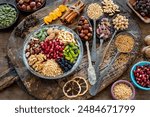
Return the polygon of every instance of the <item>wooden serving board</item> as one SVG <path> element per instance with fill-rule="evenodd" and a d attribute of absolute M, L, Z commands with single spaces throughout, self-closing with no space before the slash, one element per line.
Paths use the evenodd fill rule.
<path fill-rule="evenodd" d="M 37 98 L 38 99 L 68 99 L 68 98 L 64 96 L 62 89 L 63 85 L 69 80 L 73 78 L 75 76 L 81 76 L 87 79 L 87 67 L 88 67 L 86 51 L 84 51 L 84 56 L 80 66 L 72 76 L 63 79 L 57 80 L 45 80 L 37 77 L 30 73 L 25 66 L 22 59 L 22 54 L 23 44 L 26 38 L 22 38 L 15 36 L 15 32 L 16 30 L 15 28 L 10 37 L 7 50 L 8 50 L 8 55 L 16 70 L 19 77 L 26 89 L 29 94 Z M 127 31 L 131 33 L 136 37 L 135 41 L 135 45 L 136 45 L 132 53 L 130 54 L 121 54 L 117 59 L 111 69 L 109 73 L 104 78 L 103 84 L 99 90 L 99 92 L 101 91 L 113 82 L 119 78 L 122 74 L 126 72 L 127 69 L 134 60 L 135 59 L 138 52 L 139 52 L 140 43 L 140 32 L 139 28 L 137 24 L 132 18 L 127 10 L 125 9 L 121 6 L 121 12 L 125 14 L 129 19 L 130 23 L 129 28 Z M 44 8 L 31 15 L 33 15 L 40 19 L 40 23 L 34 27 L 30 27 L 30 30 L 25 34 L 27 35 L 34 30 L 39 28 L 43 22 L 42 19 L 45 16 L 49 14 L 49 12 L 56 8 L 55 7 L 62 3 L 60 1 L 58 2 L 51 3 L 51 6 L 47 7 Z M 114 55 L 115 55 L 116 51 L 115 47 L 113 42 L 107 54 L 104 62 L 102 66 L 106 66 Z M 91 97 L 88 91 L 86 94 L 80 97 L 74 98 L 75 99 L 88 99 Z M 73 29 L 76 27 L 77 21 L 77 19 L 73 24 L 69 26 L 69 27 Z M 25 19 L 16 27 L 22 27 L 26 19 Z M 89 0 L 84 2 L 87 4 L 90 3 L 94 0 Z M 70 4 L 76 1 L 74 0 L 70 0 L 69 4 Z M 52 23 L 54 23 L 61 24 L 60 20 L 55 22 Z M 97 45 L 99 45 L 99 41 L 97 39 Z M 105 47 L 108 42 L 105 42 L 104 47 Z"/>

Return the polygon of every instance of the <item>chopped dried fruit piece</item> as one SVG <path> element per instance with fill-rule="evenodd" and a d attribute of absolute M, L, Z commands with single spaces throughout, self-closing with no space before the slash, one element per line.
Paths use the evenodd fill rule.
<path fill-rule="evenodd" d="M 65 12 L 67 9 L 68 8 L 64 5 L 60 5 L 59 8 L 59 9 L 61 12 Z"/>
<path fill-rule="evenodd" d="M 58 16 L 58 17 L 62 16 L 62 13 L 59 9 L 59 8 L 56 9 L 52 12 Z"/>

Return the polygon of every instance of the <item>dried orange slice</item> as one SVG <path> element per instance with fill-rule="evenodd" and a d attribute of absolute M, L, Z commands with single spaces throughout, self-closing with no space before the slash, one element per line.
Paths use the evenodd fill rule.
<path fill-rule="evenodd" d="M 64 5 L 60 5 L 59 8 L 59 9 L 61 12 L 65 12 L 67 9 L 68 8 Z"/>
<path fill-rule="evenodd" d="M 53 18 L 51 19 L 54 20 L 55 20 L 59 17 L 53 12 L 52 11 L 49 15 L 49 17 Z"/>
<path fill-rule="evenodd" d="M 62 13 L 59 9 L 59 8 L 56 9 L 52 12 L 57 15 L 59 17 L 63 16 L 62 15 Z"/>
<path fill-rule="evenodd" d="M 81 77 L 76 77 L 72 79 L 77 82 L 78 82 L 79 86 L 80 84 L 81 90 L 81 91 L 79 95 L 80 96 L 84 95 L 88 90 L 88 84 L 85 78 Z"/>
<path fill-rule="evenodd" d="M 44 21 L 47 25 L 48 24 L 53 21 L 52 20 L 52 19 L 47 16 L 45 18 L 44 16 Z"/>
<path fill-rule="evenodd" d="M 78 96 L 80 94 L 81 90 L 81 88 L 78 82 L 74 80 L 71 80 L 66 83 L 65 84 L 63 87 L 63 91 L 66 97 L 70 98 L 74 98 Z"/>

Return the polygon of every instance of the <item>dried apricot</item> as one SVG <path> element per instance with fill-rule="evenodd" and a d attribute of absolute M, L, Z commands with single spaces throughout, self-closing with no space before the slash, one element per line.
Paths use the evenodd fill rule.
<path fill-rule="evenodd" d="M 67 9 L 68 8 L 64 5 L 60 5 L 59 8 L 59 9 L 61 12 L 65 12 Z"/>
<path fill-rule="evenodd" d="M 56 9 L 52 12 L 57 15 L 59 17 L 63 16 L 62 15 L 62 13 L 59 9 L 59 8 Z"/>

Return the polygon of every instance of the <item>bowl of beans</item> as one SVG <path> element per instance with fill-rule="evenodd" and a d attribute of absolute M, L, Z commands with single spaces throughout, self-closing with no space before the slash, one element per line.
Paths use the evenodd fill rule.
<path fill-rule="evenodd" d="M 150 62 L 146 61 L 142 61 L 137 63 L 132 67 L 132 68 L 130 72 L 131 81 L 132 81 L 135 86 L 142 90 L 150 90 Z"/>
<path fill-rule="evenodd" d="M 76 70 L 80 63 L 82 59 L 83 55 L 83 47 L 82 42 L 77 34 L 72 30 L 71 29 L 61 25 L 50 25 L 48 26 L 44 26 L 28 35 L 25 42 L 24 41 L 23 56 L 23 60 L 26 66 L 30 72 L 37 76 L 41 78 L 48 79 L 58 79 L 66 77 L 70 75 Z"/>
<path fill-rule="evenodd" d="M 135 88 L 134 87 L 129 81 L 125 80 L 119 80 L 117 81 L 113 84 L 111 88 L 111 92 L 113 99 L 120 100 L 131 100 L 135 98 Z"/>
<path fill-rule="evenodd" d="M 46 1 L 47 0 L 16 0 L 16 5 L 19 10 L 25 12 L 32 12 L 36 11 L 40 9 L 45 5 Z"/>
<path fill-rule="evenodd" d="M 1 3 L 0 6 L 0 29 L 5 29 L 10 27 L 13 26 L 16 22 L 19 16 L 19 13 L 15 6 L 14 6 L 11 4 L 5 3 Z"/>

